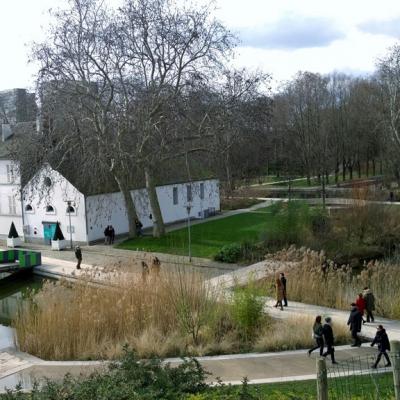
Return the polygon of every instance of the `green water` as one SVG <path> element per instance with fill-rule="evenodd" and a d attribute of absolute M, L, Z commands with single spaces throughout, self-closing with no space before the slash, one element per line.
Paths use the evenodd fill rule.
<path fill-rule="evenodd" d="M 14 347 L 14 330 L 9 326 L 16 315 L 19 304 L 24 301 L 32 290 L 38 291 L 42 286 L 44 281 L 45 280 L 34 275 L 20 276 L 9 276 L 6 274 L 0 274 L 0 350 L 9 347 Z"/>

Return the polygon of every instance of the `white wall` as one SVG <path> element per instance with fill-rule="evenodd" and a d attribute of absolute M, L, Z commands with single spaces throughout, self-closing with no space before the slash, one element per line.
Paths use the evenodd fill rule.
<path fill-rule="evenodd" d="M 75 187 L 60 174 L 49 167 L 45 166 L 25 187 L 23 192 L 24 224 L 27 228 L 26 235 L 27 240 L 38 241 L 43 241 L 44 237 L 43 222 L 60 222 L 61 229 L 65 238 L 69 240 L 70 236 L 69 231 L 69 216 L 67 212 L 67 200 L 71 200 L 76 212 L 71 215 L 71 224 L 73 228 L 72 238 L 74 242 L 87 242 L 85 208 L 85 199 L 83 194 L 78 191 Z M 49 212 L 45 210 L 49 204 L 54 208 L 54 212 Z M 46 178 L 50 178 L 51 184 L 49 187 L 45 185 Z M 26 211 L 27 204 L 33 207 L 33 212 Z"/>
<path fill-rule="evenodd" d="M 104 230 L 107 225 L 113 225 L 116 235 L 123 234 L 128 232 L 128 220 L 121 192 L 110 194 L 91 196 L 86 199 L 87 220 L 88 224 L 89 242 L 104 238 Z M 163 217 L 165 223 L 171 223 L 177 221 L 183 220 L 187 218 L 187 187 L 188 183 L 183 184 L 167 185 L 157 187 L 157 192 Z M 220 211 L 219 185 L 218 180 L 205 180 L 191 183 L 192 191 L 192 198 L 190 214 L 191 218 L 199 218 L 199 213 L 207 209 L 212 208 L 216 211 Z M 151 227 L 153 223 L 149 216 L 152 212 L 150 206 L 146 189 L 131 191 L 139 218 L 145 228 Z M 178 191 L 178 204 L 173 204 L 173 189 L 175 186 Z M 204 182 L 204 199 L 200 199 L 200 184 Z"/>
<path fill-rule="evenodd" d="M 20 195 L 19 175 L 16 167 L 11 160 L 5 160 L 1 159 L 0 162 L 0 236 L 4 237 L 8 235 L 11 223 L 14 222 L 19 235 L 23 237 L 22 215 Z M 14 173 L 14 180 L 9 181 L 12 175 L 7 174 L 7 166 L 10 166 L 13 165 Z M 15 205 L 15 211 L 13 206 L 10 209 L 10 197 L 12 198 Z"/>

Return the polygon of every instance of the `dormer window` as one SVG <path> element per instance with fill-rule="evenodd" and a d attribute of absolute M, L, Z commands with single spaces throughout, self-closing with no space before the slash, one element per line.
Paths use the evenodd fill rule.
<path fill-rule="evenodd" d="M 25 207 L 25 212 L 29 213 L 33 213 L 33 207 L 29 204 L 28 203 Z"/>
<path fill-rule="evenodd" d="M 55 214 L 55 210 L 53 206 L 51 205 L 47 205 L 46 208 L 46 214 Z"/>

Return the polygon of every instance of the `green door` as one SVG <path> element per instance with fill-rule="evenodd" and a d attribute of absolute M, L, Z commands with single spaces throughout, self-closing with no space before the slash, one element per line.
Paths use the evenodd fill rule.
<path fill-rule="evenodd" d="M 44 243 L 50 245 L 56 229 L 56 223 L 43 223 L 44 237 Z"/>

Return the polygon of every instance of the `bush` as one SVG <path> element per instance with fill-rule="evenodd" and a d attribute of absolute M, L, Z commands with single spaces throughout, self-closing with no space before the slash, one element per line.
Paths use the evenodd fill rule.
<path fill-rule="evenodd" d="M 246 342 L 251 341 L 255 338 L 258 333 L 257 329 L 261 326 L 264 315 L 263 308 L 264 302 L 263 298 L 259 296 L 259 291 L 252 282 L 249 285 L 243 288 L 236 288 L 233 293 L 232 312 L 232 318 L 237 327 L 239 334 Z"/>
<path fill-rule="evenodd" d="M 64 236 L 61 229 L 59 222 L 57 222 L 56 227 L 52 240 L 65 240 Z"/>
<path fill-rule="evenodd" d="M 13 222 L 12 221 L 10 228 L 8 236 L 8 238 L 18 238 L 19 236 L 15 226 Z"/>
<path fill-rule="evenodd" d="M 100 399 L 117 400 L 123 399 L 142 400 L 174 400 L 184 398 L 191 394 L 202 393 L 208 387 L 205 381 L 207 373 L 195 359 L 184 360 L 182 364 L 174 368 L 158 359 L 154 359 L 146 361 L 139 361 L 133 353 L 125 350 L 125 353 L 120 363 L 111 365 L 105 373 L 97 372 L 86 378 L 66 375 L 62 382 L 47 381 L 42 388 L 36 387 L 29 396 L 30 400 L 74 399 L 85 400 L 96 400 Z M 26 398 L 19 390 L 9 391 L 2 398 L 9 400 L 14 400 Z"/>
<path fill-rule="evenodd" d="M 226 245 L 222 247 L 220 251 L 213 257 L 217 261 L 229 263 L 235 263 L 240 260 L 241 254 L 241 245 L 236 243 Z"/>
<path fill-rule="evenodd" d="M 219 252 L 214 256 L 214 260 L 221 262 L 231 263 L 235 263 L 241 261 L 245 261 L 250 262 L 259 261 L 263 259 L 265 252 L 263 247 L 256 244 L 250 241 L 243 241 L 241 244 L 235 243 L 228 245 L 223 246 Z"/>

